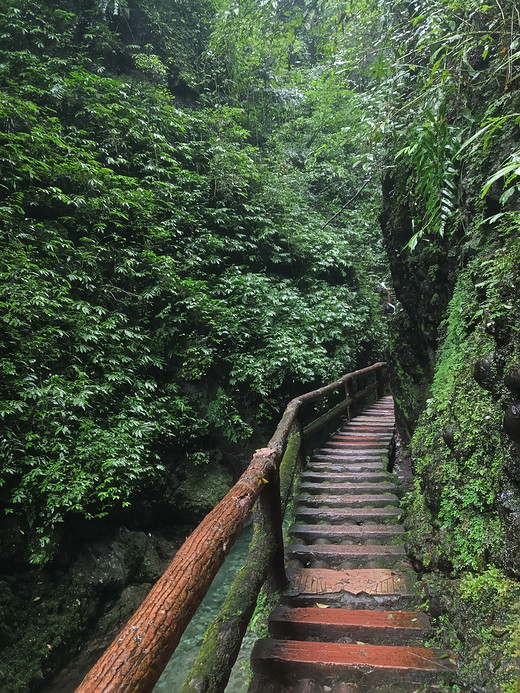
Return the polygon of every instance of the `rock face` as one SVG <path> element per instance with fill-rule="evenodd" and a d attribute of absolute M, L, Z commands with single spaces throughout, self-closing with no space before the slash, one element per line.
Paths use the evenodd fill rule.
<path fill-rule="evenodd" d="M 205 464 L 196 466 L 187 462 L 178 465 L 177 476 L 165 479 L 164 487 L 142 495 L 126 517 L 87 521 L 70 519 L 57 527 L 53 539 L 52 559 L 41 568 L 28 562 L 30 538 L 27 529 L 8 517 L 0 529 L 0 646 L 2 665 L 0 669 L 0 691 L 23 693 L 43 690 L 49 693 L 67 693 L 73 690 L 103 650 L 126 622 L 164 570 L 176 551 L 199 521 L 219 502 L 233 484 L 232 474 L 224 466 Z"/>
<path fill-rule="evenodd" d="M 0 689 L 16 693 L 44 690 L 54 693 L 73 690 L 98 655 L 141 602 L 152 585 L 160 575 L 189 530 L 183 526 L 170 533 L 136 531 L 121 527 L 104 531 L 98 537 L 82 542 L 79 535 L 75 539 L 82 547 L 78 553 L 71 545 L 69 560 L 64 557 L 43 568 L 17 566 L 18 570 L 0 576 L 0 601 L 1 605 L 0 640 L 2 660 Z M 74 663 L 46 689 L 49 678 L 75 656 Z M 84 647 L 87 635 L 90 639 L 89 645 Z"/>
<path fill-rule="evenodd" d="M 454 222 L 446 233 L 419 243 L 411 254 L 405 247 L 412 235 L 411 211 L 402 200 L 411 200 L 408 188 L 409 173 L 399 165 L 384 179 L 384 201 L 381 222 L 400 310 L 389 319 L 391 350 L 389 359 L 398 430 L 415 476 L 408 502 L 408 550 L 414 565 L 426 575 L 433 605 L 439 604 L 446 636 L 459 644 L 461 671 L 458 683 L 472 690 L 502 691 L 498 682 L 509 680 L 508 666 L 518 674 L 517 666 L 506 655 L 514 640 L 497 642 L 493 633 L 505 631 L 503 622 L 496 624 L 499 612 L 512 632 L 518 627 L 517 615 L 503 613 L 500 590 L 514 590 L 520 575 L 520 345 L 518 338 L 518 316 L 520 312 L 520 244 L 516 230 L 487 226 L 491 201 L 485 209 L 480 199 L 481 187 L 475 183 L 497 167 L 490 152 L 471 162 L 474 168 L 465 185 L 460 218 L 466 220 L 463 232 Z M 503 133 L 501 149 L 519 147 Z M 470 570 L 475 578 L 458 578 Z M 451 593 L 450 604 L 442 595 Z M 441 575 L 450 576 L 443 584 Z"/>

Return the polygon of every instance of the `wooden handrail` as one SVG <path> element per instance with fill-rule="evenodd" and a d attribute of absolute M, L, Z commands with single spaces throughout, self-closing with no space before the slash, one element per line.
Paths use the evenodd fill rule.
<path fill-rule="evenodd" d="M 175 649 L 183 633 L 249 516 L 258 497 L 264 498 L 256 523 L 254 547 L 255 556 L 262 555 L 271 566 L 275 565 L 274 580 L 279 585 L 283 580 L 283 546 L 281 536 L 282 513 L 280 496 L 286 500 L 297 459 L 301 459 L 303 439 L 331 421 L 331 414 L 322 415 L 301 434 L 300 412 L 302 407 L 325 398 L 342 388 L 366 375 L 375 374 L 377 382 L 346 398 L 331 410 L 335 417 L 358 400 L 372 392 L 382 397 L 384 362 L 348 374 L 328 385 L 293 399 L 287 406 L 275 432 L 267 447 L 256 451 L 249 466 L 226 496 L 203 520 L 175 555 L 170 565 L 123 629 L 76 689 L 76 693 L 150 693 Z M 197 690 L 223 690 L 234 661 L 229 655 L 230 649 L 236 654 L 251 614 L 268 566 L 259 566 L 257 561 L 251 569 L 257 573 L 254 585 L 248 591 L 248 604 L 242 602 L 244 616 L 238 615 L 241 624 L 231 642 L 225 643 L 227 657 L 217 656 L 217 661 L 225 659 L 221 672 L 214 672 L 218 682 L 206 687 L 199 680 Z M 289 440 L 298 440 L 290 456 L 291 472 L 282 472 L 283 489 L 280 494 L 280 463 Z M 182 690 L 196 690 L 188 685 Z M 265 546 L 265 552 L 259 550 L 259 546 Z M 261 525 L 263 532 L 256 532 Z"/>

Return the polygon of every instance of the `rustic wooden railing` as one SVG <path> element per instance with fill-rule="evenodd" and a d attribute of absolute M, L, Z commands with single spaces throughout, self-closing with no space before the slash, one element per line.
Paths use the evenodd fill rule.
<path fill-rule="evenodd" d="M 254 532 L 246 561 L 234 580 L 219 615 L 207 632 L 199 655 L 183 686 L 182 693 L 219 693 L 224 690 L 262 587 L 267 579 L 273 588 L 280 587 L 285 583 L 282 519 L 291 491 L 295 471 L 305 454 L 304 442 L 346 412 L 351 419 L 363 401 L 372 396 L 383 397 L 385 363 L 378 363 L 349 374 L 326 386 L 293 399 L 288 405 L 268 446 L 256 451 L 249 466 L 225 497 L 204 519 L 181 547 L 165 572 L 120 633 L 77 688 L 76 693 L 150 693 L 178 644 L 183 633 L 254 507 Z M 303 417 L 309 404 L 327 402 L 340 392 L 340 401 L 306 424 Z"/>

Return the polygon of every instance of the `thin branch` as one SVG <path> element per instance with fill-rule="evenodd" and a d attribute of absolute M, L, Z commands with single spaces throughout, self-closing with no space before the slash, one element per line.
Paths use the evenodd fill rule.
<path fill-rule="evenodd" d="M 366 179 L 362 185 L 356 193 L 341 207 L 339 211 L 334 214 L 322 227 L 323 229 L 328 225 L 342 213 L 360 194 L 372 179 L 372 175 L 367 179 Z"/>

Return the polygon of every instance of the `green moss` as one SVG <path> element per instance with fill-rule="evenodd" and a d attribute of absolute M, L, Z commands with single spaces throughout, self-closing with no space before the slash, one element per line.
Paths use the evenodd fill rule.
<path fill-rule="evenodd" d="M 517 691 L 520 678 L 520 585 L 496 568 L 490 568 L 479 574 L 465 574 L 461 579 L 447 580 L 437 575 L 430 575 L 422 581 L 422 587 L 428 597 L 434 628 L 430 644 L 453 651 L 458 664 L 458 674 L 457 685 L 464 690 L 481 690 L 513 693 Z"/>
<path fill-rule="evenodd" d="M 484 356 L 493 362 L 496 348 L 494 340 L 477 320 L 480 305 L 476 295 L 474 279 L 476 268 L 470 265 L 459 277 L 443 328 L 445 337 L 437 356 L 437 365 L 430 396 L 413 437 L 411 447 L 417 479 L 415 484 L 408 523 L 412 530 L 412 546 L 417 558 L 426 566 L 448 561 L 456 569 L 485 569 L 489 562 L 500 562 L 504 550 L 505 532 L 495 501 L 500 491 L 505 468 L 509 463 L 502 441 L 501 427 L 503 414 L 499 392 L 491 392 L 478 385 L 473 376 L 475 362 Z"/>
<path fill-rule="evenodd" d="M 203 517 L 215 507 L 226 494 L 233 485 L 233 479 L 231 473 L 220 465 L 213 464 L 205 466 L 191 465 L 186 479 L 178 488 L 174 494 L 178 505 L 188 516 Z"/>

